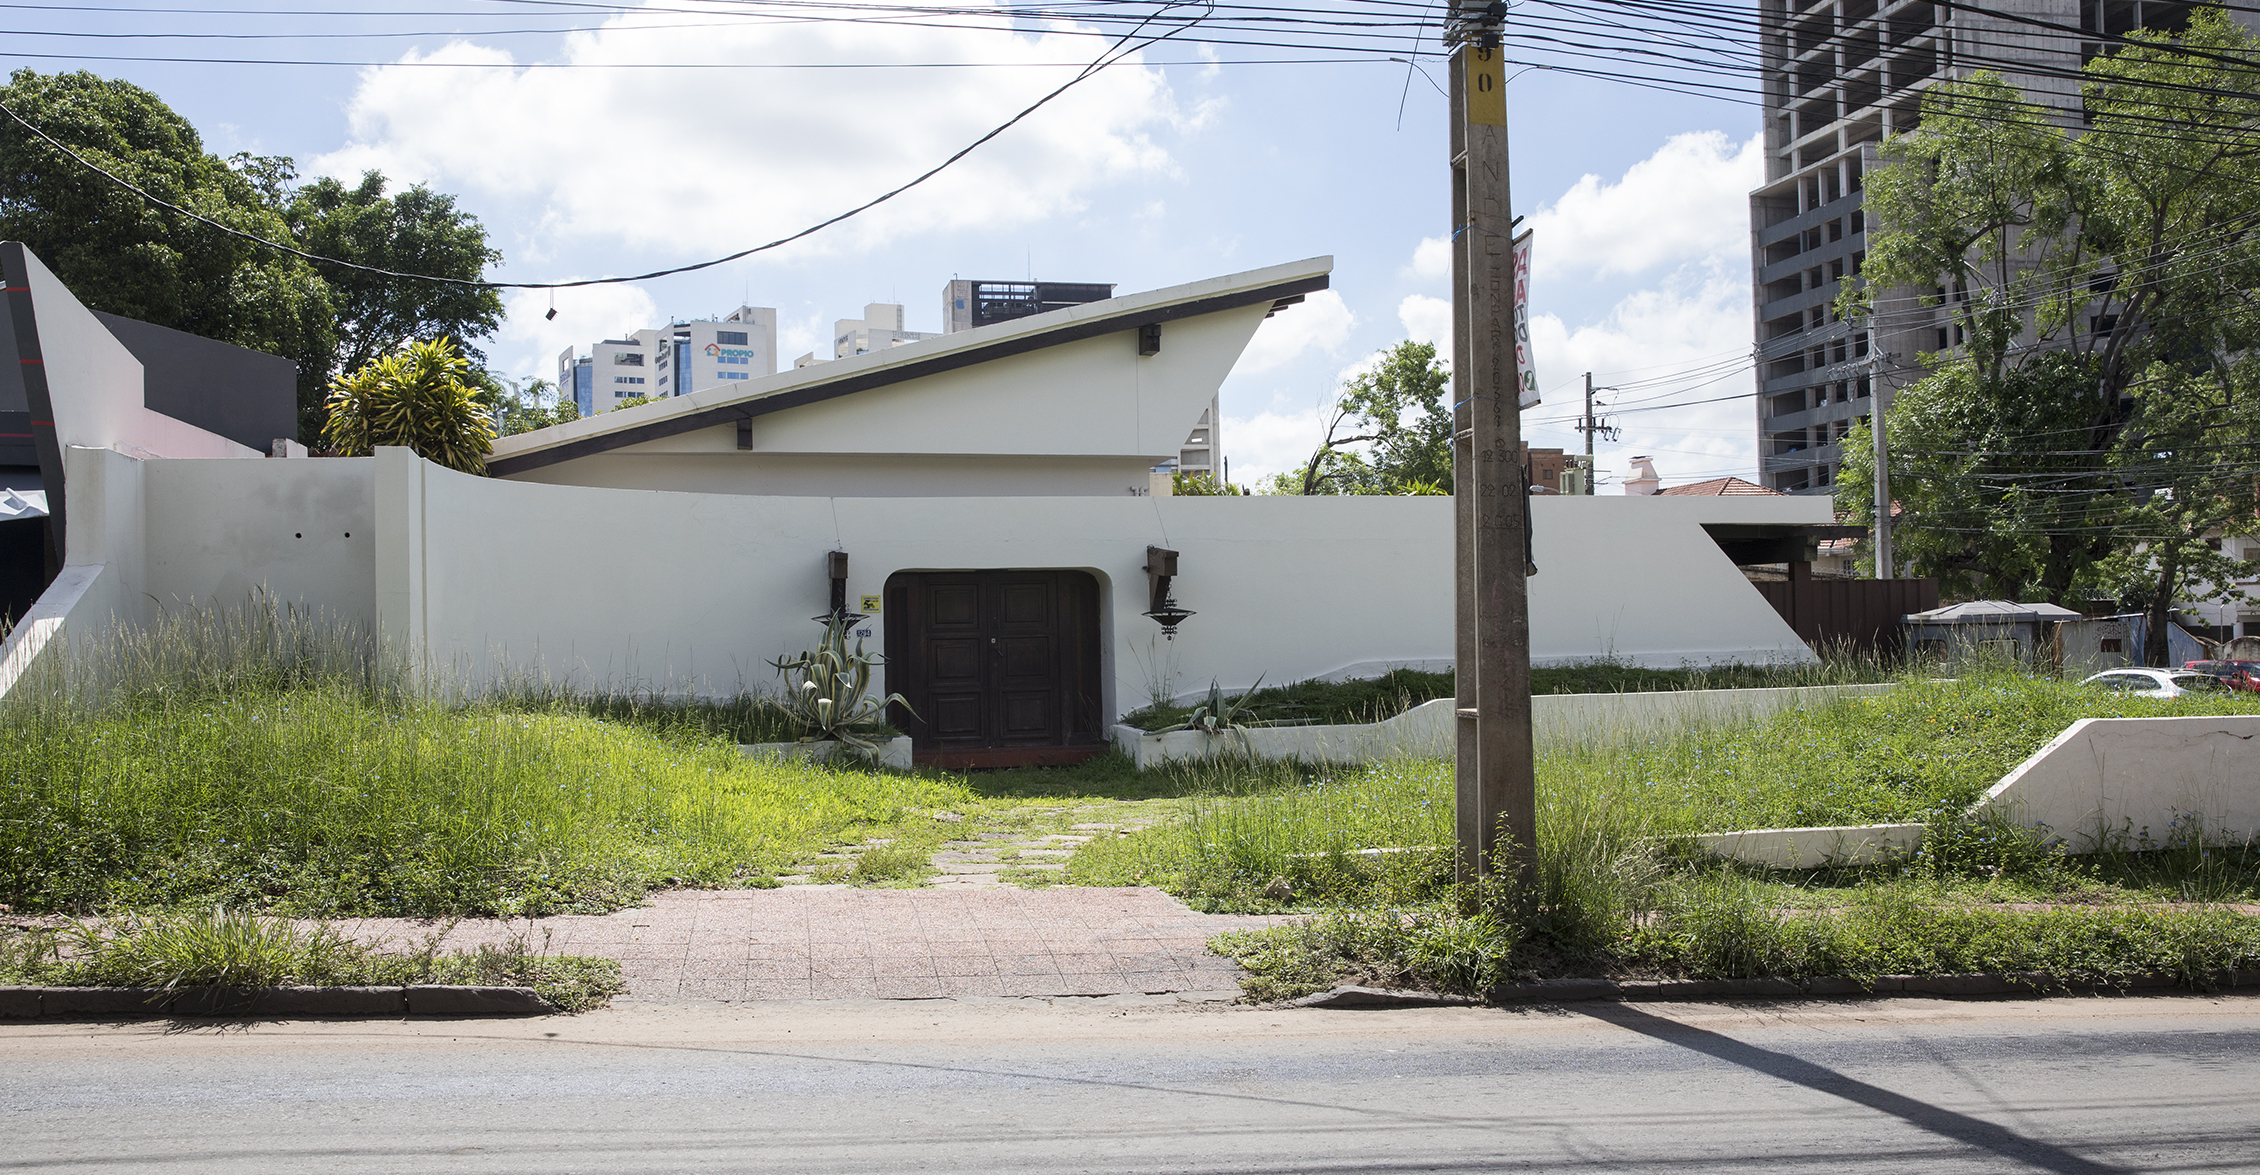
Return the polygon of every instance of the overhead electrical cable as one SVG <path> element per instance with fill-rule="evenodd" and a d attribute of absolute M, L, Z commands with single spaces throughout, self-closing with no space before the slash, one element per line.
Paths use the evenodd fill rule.
<path fill-rule="evenodd" d="M 1125 56 L 1171 36 L 1164 32 L 1132 46 L 1133 30 L 1067 82 L 1048 93 L 930 169 L 907 182 L 849 210 L 774 241 L 704 261 L 631 275 L 558 282 L 516 282 L 453 278 L 403 272 L 325 257 L 233 227 L 165 200 L 84 157 L 1 103 L 0 112 L 80 165 L 141 196 L 152 205 L 205 224 L 226 233 L 305 260 L 388 277 L 457 286 L 496 289 L 562 289 L 642 281 L 714 267 L 777 248 L 812 235 L 876 207 L 926 182 L 1063 94 Z M 1169 8 L 1190 0 L 1171 0 Z"/>

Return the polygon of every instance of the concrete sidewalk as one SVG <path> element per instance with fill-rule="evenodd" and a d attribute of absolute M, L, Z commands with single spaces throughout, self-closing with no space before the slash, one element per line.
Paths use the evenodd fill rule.
<path fill-rule="evenodd" d="M 442 939 L 445 948 L 504 943 L 521 934 L 537 951 L 618 958 L 629 982 L 628 1000 L 649 1003 L 830 998 L 908 999 L 977 996 L 1086 996 L 1191 992 L 1237 995 L 1238 966 L 1206 951 L 1205 941 L 1219 932 L 1281 924 L 1281 918 L 1199 914 L 1155 888 L 1021 888 L 869 889 L 798 885 L 766 890 L 672 891 L 653 895 L 652 904 L 601 916 L 562 916 L 530 920 L 465 920 Z M 364 942 L 390 936 L 396 945 L 417 942 L 436 926 L 423 920 L 373 919 L 338 927 Z"/>

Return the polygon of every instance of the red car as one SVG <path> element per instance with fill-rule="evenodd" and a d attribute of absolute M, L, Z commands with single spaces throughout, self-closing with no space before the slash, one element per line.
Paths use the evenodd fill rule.
<path fill-rule="evenodd" d="M 2219 678 L 2233 689 L 2252 692 L 2260 692 L 2260 661 L 2195 660 L 2185 663 L 2185 670 L 2200 672 Z"/>

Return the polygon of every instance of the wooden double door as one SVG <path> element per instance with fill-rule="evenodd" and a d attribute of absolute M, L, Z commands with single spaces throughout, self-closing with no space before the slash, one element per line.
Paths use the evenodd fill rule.
<path fill-rule="evenodd" d="M 1043 570 L 899 572 L 887 580 L 885 602 L 886 689 L 907 698 L 914 715 L 895 707 L 889 721 L 912 736 L 921 760 L 960 767 L 1053 761 L 1043 749 L 1089 747 L 1101 743 L 1098 584 L 1088 572 Z"/>

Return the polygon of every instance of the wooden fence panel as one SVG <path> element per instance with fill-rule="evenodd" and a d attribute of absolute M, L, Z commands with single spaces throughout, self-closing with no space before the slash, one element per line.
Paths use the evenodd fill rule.
<path fill-rule="evenodd" d="M 1864 653 L 1875 653 L 1894 658 L 1903 654 L 1900 617 L 1938 607 L 1938 588 L 1936 579 L 1854 580 L 1811 580 L 1760 582 L 1752 584 L 1807 644 L 1842 644 Z"/>

